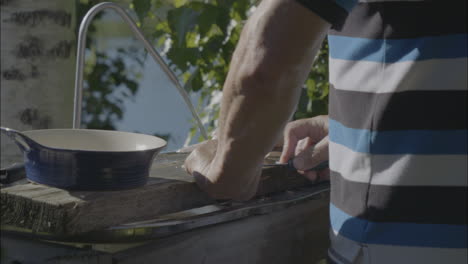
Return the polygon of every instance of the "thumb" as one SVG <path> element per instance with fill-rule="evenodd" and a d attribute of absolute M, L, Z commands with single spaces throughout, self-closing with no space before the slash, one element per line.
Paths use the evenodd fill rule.
<path fill-rule="evenodd" d="M 305 171 L 309 169 L 313 168 L 320 164 L 320 163 L 329 159 L 328 142 L 328 136 L 319 141 L 316 145 L 311 146 L 300 153 L 293 159 L 293 163 L 295 168 L 300 171 Z"/>

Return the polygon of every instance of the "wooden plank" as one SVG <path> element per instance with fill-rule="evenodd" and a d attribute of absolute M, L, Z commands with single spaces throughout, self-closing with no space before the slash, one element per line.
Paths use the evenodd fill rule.
<path fill-rule="evenodd" d="M 158 215 L 170 213 L 211 204 L 215 202 L 197 187 L 192 177 L 186 173 L 182 166 L 187 154 L 169 153 L 159 155 L 153 165 L 148 183 L 143 187 L 129 190 L 119 191 L 94 192 L 68 191 L 33 183 L 18 185 L 1 189 L 1 219 L 2 225 L 12 225 L 22 228 L 30 229 L 34 232 L 42 232 L 60 235 L 70 235 L 99 229 L 128 222 L 139 221 L 152 218 Z M 281 167 L 272 167 L 263 170 L 262 178 L 257 195 L 261 195 L 284 190 L 305 185 L 308 181 L 296 173 L 292 173 Z"/>
<path fill-rule="evenodd" d="M 2 246 L 2 256 L 1 263 L 25 263 L 62 264 L 86 263 L 89 264 L 110 264 L 114 263 L 111 254 L 93 250 L 86 248 L 82 248 L 66 245 L 59 244 L 41 240 L 27 239 L 6 234 L 2 234 L 0 242 Z"/>
<path fill-rule="evenodd" d="M 308 263 L 318 263 L 326 258 L 328 244 L 329 213 L 329 193 L 323 193 L 314 199 L 277 211 L 268 214 L 252 216 L 244 219 L 211 226 L 177 234 L 151 241 L 135 244 L 118 243 L 102 244 L 50 243 L 49 241 L 29 239 L 9 234 L 2 234 L 1 239 L 3 262 L 8 263 L 82 263 L 111 264 L 157 263 L 184 264 L 188 263 L 223 264 L 251 263 L 261 264 Z"/>
<path fill-rule="evenodd" d="M 296 264 L 317 263 L 321 260 L 326 259 L 329 243 L 328 239 L 329 225 L 329 195 L 328 193 L 315 200 L 311 200 L 270 214 L 249 217 L 242 220 L 238 220 L 178 234 L 169 237 L 156 240 L 154 242 L 113 254 L 113 261 L 117 264 L 146 263 L 160 263 L 183 264 L 187 263 L 222 264 L 252 263 L 261 264 L 281 264 L 292 263 Z"/>

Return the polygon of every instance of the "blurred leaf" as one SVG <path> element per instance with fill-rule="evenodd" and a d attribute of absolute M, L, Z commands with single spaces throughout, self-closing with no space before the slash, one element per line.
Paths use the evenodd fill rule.
<path fill-rule="evenodd" d="M 307 92 L 307 96 L 312 99 L 313 97 L 314 99 L 314 94 L 316 86 L 315 83 L 314 79 L 307 79 L 306 82 Z"/>
<path fill-rule="evenodd" d="M 174 5 L 175 7 L 179 7 L 187 3 L 189 1 L 187 0 L 172 0 L 174 1 Z"/>
<path fill-rule="evenodd" d="M 305 89 L 301 89 L 301 93 L 299 101 L 297 106 L 296 113 L 303 113 L 307 112 L 307 107 L 309 100 L 307 94 L 307 90 Z"/>
<path fill-rule="evenodd" d="M 195 32 L 188 32 L 186 36 L 186 46 L 190 48 L 197 48 L 198 50 L 198 46 L 197 46 L 199 38 L 199 34 Z"/>
<path fill-rule="evenodd" d="M 212 5 L 206 5 L 205 9 L 201 12 L 199 17 L 198 20 L 199 33 L 203 36 L 204 36 L 208 33 L 211 28 L 215 23 L 218 16 L 220 14 L 219 9 Z"/>
<path fill-rule="evenodd" d="M 203 86 L 203 82 L 202 77 L 200 71 L 197 72 L 191 75 L 194 76 L 191 79 L 191 86 L 192 90 L 196 92 L 200 90 Z"/>
<path fill-rule="evenodd" d="M 199 52 L 197 48 L 186 48 L 172 47 L 169 51 L 167 55 L 171 58 L 172 62 L 172 63 L 176 64 L 179 69 L 185 72 L 189 68 L 189 64 L 190 62 L 193 66 L 195 64 L 199 56 Z"/>
<path fill-rule="evenodd" d="M 188 31 L 192 30 L 194 27 L 197 19 L 199 15 L 199 13 L 190 8 L 186 7 L 179 7 L 168 12 L 168 22 L 174 36 L 176 36 L 175 42 L 176 42 L 178 47 L 185 47 L 185 37 Z"/>
<path fill-rule="evenodd" d="M 229 9 L 225 8 L 220 8 L 218 11 L 219 13 L 216 18 L 216 24 L 223 32 L 226 35 L 228 27 L 229 24 L 231 19 L 229 15 Z"/>
<path fill-rule="evenodd" d="M 134 81 L 130 80 L 129 79 L 126 83 L 126 85 L 128 88 L 132 93 L 132 95 L 135 95 L 138 89 L 138 83 Z"/>
<path fill-rule="evenodd" d="M 135 11 L 141 23 L 143 23 L 144 20 L 146 16 L 151 9 L 151 0 L 133 0 L 132 3 Z"/>
<path fill-rule="evenodd" d="M 196 88 L 198 92 L 199 88 L 200 90 L 202 84 L 200 85 L 201 79 L 200 68 L 196 68 L 191 74 L 189 73 L 185 73 L 184 75 L 186 79 L 185 83 L 184 88 L 187 92 L 194 91 Z M 199 86 L 198 88 L 193 86 L 197 86 L 198 85 Z"/>

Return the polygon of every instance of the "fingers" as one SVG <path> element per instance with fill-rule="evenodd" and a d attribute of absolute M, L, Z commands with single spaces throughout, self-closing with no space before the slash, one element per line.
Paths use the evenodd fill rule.
<path fill-rule="evenodd" d="M 297 142 L 298 141 L 295 137 L 291 136 L 286 137 L 285 135 L 285 142 L 283 148 L 282 153 L 279 160 L 280 163 L 287 163 L 292 156 L 293 156 L 295 148 L 296 148 Z"/>
<path fill-rule="evenodd" d="M 328 137 L 325 137 L 315 145 L 309 147 L 304 150 L 297 155 L 293 160 L 294 167 L 298 170 L 305 171 L 309 169 L 314 168 L 322 162 L 328 160 L 329 153 L 328 148 Z"/>
<path fill-rule="evenodd" d="M 195 148 L 186 159 L 184 163 L 184 167 L 187 173 L 193 175 L 194 172 L 199 171 L 206 167 L 206 161 L 202 158 L 202 154 L 199 148 Z"/>
<path fill-rule="evenodd" d="M 316 183 L 331 179 L 330 178 L 330 173 L 329 169 L 323 169 L 325 170 L 315 171 L 311 171 L 299 172 L 302 174 L 308 179 L 313 182 L 317 182 Z"/>
<path fill-rule="evenodd" d="M 187 158 L 184 164 L 185 169 L 189 174 L 193 174 L 194 171 L 198 171 L 200 172 L 205 171 L 210 164 L 216 153 L 217 145 L 217 140 L 210 140 L 201 143 L 197 145 L 197 146 L 190 154 Z"/>
<path fill-rule="evenodd" d="M 280 158 L 280 163 L 286 163 L 293 157 L 298 141 L 302 139 L 307 137 L 308 129 L 309 131 L 307 120 L 309 119 L 302 119 L 304 120 L 299 120 L 289 123 L 286 127 L 284 133 L 284 142 L 282 154 Z"/>
<path fill-rule="evenodd" d="M 299 140 L 295 149 L 295 153 L 294 154 L 295 156 L 300 155 L 298 154 L 302 152 L 306 149 L 318 142 L 314 142 L 311 138 L 307 137 L 307 138 Z"/>
<path fill-rule="evenodd" d="M 192 151 L 186 159 L 184 163 L 183 167 L 187 173 L 192 175 L 192 173 L 194 170 L 193 166 L 194 168 L 195 161 L 194 163 L 195 155 L 193 151 Z"/>
<path fill-rule="evenodd" d="M 284 136 L 284 141 L 283 152 L 280 159 L 280 163 L 285 163 L 292 158 L 296 149 L 299 140 L 309 137 L 312 142 L 318 142 L 328 134 L 328 116 L 319 116 L 314 118 L 299 120 L 295 121 L 288 124 L 285 129 Z"/>
<path fill-rule="evenodd" d="M 304 172 L 298 172 L 301 174 L 309 180 L 313 182 L 315 182 L 318 178 L 318 172 L 316 171 L 306 171 Z"/>

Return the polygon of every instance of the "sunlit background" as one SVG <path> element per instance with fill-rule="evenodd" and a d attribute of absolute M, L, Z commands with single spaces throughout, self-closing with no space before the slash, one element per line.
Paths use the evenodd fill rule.
<path fill-rule="evenodd" d="M 124 70 L 117 72 L 123 75 L 127 75 L 128 81 L 135 84 L 135 93 L 127 92 L 125 80 L 122 85 L 111 85 L 112 91 L 105 97 L 110 101 L 120 106 L 122 114 L 121 118 L 114 118 L 107 125 L 105 121 L 99 124 L 93 122 L 93 115 L 84 111 L 83 120 L 90 128 L 102 128 L 99 126 L 112 125 L 114 130 L 142 133 L 161 136 L 169 142 L 164 151 L 174 151 L 186 145 L 198 142 L 200 138 L 199 133 L 189 138 L 190 130 L 196 126 L 190 111 L 175 87 L 158 64 L 146 52 L 143 45 L 135 38 L 128 27 L 117 14 L 112 11 L 105 11 L 102 16 L 98 17 L 94 23 L 95 29 L 91 36 L 95 43 L 94 50 L 86 52 L 87 75 L 90 76 L 90 68 L 96 67 L 96 53 L 103 54 L 108 64 L 118 61 L 123 63 Z M 191 101 L 199 109 L 207 105 L 200 104 L 199 92 L 190 92 Z M 91 94 L 85 92 L 84 101 L 85 106 L 89 101 Z M 105 115 L 100 115 L 105 120 Z M 94 94 L 98 97 L 102 94 Z"/>

